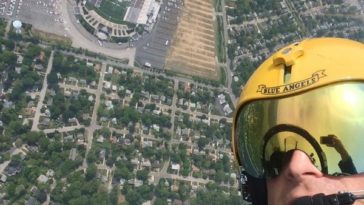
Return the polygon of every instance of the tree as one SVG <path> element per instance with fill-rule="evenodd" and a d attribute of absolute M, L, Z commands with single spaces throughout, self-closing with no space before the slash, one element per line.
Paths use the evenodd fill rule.
<path fill-rule="evenodd" d="M 35 193 L 35 197 L 39 202 L 44 203 L 46 201 L 47 197 L 47 195 L 45 191 L 43 190 L 39 190 Z"/>
<path fill-rule="evenodd" d="M 22 161 L 20 154 L 15 154 L 17 155 L 12 155 L 11 157 L 11 161 L 9 165 L 10 166 L 17 166 L 21 165 Z"/>
<path fill-rule="evenodd" d="M 25 186 L 23 184 L 19 184 L 21 185 L 16 186 L 14 194 L 16 197 L 20 198 L 21 195 L 25 194 L 26 190 L 25 191 Z"/>
<path fill-rule="evenodd" d="M 157 198 L 154 203 L 154 205 L 168 205 L 168 202 L 164 199 L 160 198 Z"/>
<path fill-rule="evenodd" d="M 178 192 L 180 197 L 180 199 L 184 201 L 188 199 L 190 194 L 190 188 L 187 184 L 183 183 L 181 183 L 179 184 L 179 188 Z"/>
<path fill-rule="evenodd" d="M 138 170 L 136 174 L 137 178 L 143 181 L 145 181 L 149 178 L 148 177 L 149 172 L 147 170 L 143 169 L 144 170 Z"/>
<path fill-rule="evenodd" d="M 122 178 L 128 180 L 132 178 L 133 176 L 131 172 L 129 171 L 127 167 L 124 166 L 120 168 L 119 167 L 115 170 L 114 177 L 118 180 L 120 180 Z"/>
<path fill-rule="evenodd" d="M 204 149 L 204 148 L 209 142 L 209 140 L 205 137 L 201 137 L 200 139 L 199 137 L 197 144 L 200 150 Z"/>
<path fill-rule="evenodd" d="M 88 166 L 86 173 L 86 180 L 90 181 L 91 180 L 95 178 L 96 177 L 97 169 L 96 165 L 94 164 L 92 164 Z"/>
<path fill-rule="evenodd" d="M 76 169 L 76 168 L 82 164 L 82 161 L 81 160 L 71 161 L 73 160 L 68 160 L 64 162 L 63 162 L 60 167 L 59 171 L 61 172 L 61 175 L 66 175 L 66 174 L 71 172 Z"/>
<path fill-rule="evenodd" d="M 224 169 L 225 174 L 226 173 L 230 172 L 230 168 L 231 166 L 229 158 L 226 154 L 224 154 L 222 160 L 223 165 Z"/>
<path fill-rule="evenodd" d="M 87 155 L 86 159 L 88 163 L 92 163 L 96 161 L 97 157 L 97 154 L 95 148 L 91 148 Z"/>
<path fill-rule="evenodd" d="M 189 162 L 185 163 L 185 161 L 182 166 L 181 172 L 182 176 L 183 176 L 187 177 L 190 173 L 191 169 L 190 167 L 190 163 Z"/>
<path fill-rule="evenodd" d="M 145 185 L 145 184 L 141 186 L 136 189 L 136 190 L 140 195 L 142 199 L 147 200 L 151 200 L 153 197 L 153 186 Z"/>
<path fill-rule="evenodd" d="M 111 191 L 109 196 L 110 200 L 110 204 L 113 205 L 118 205 L 118 202 L 119 190 L 117 186 L 113 186 L 112 190 Z"/>
<path fill-rule="evenodd" d="M 222 182 L 224 179 L 225 173 L 223 171 L 219 170 L 218 172 L 217 170 L 215 177 L 215 181 L 218 183 Z"/>
<path fill-rule="evenodd" d="M 23 145 L 23 142 L 19 137 L 15 142 L 16 147 L 19 148 Z"/>
<path fill-rule="evenodd" d="M 54 89 L 58 88 L 58 77 L 56 73 L 57 72 L 51 72 L 48 76 L 47 74 L 47 78 L 48 88 Z"/>
<path fill-rule="evenodd" d="M 141 200 L 141 198 L 140 194 L 136 191 L 132 189 L 128 190 L 128 191 L 126 195 L 126 199 L 129 203 L 135 205 L 133 204 L 137 205 L 135 204 L 140 204 Z"/>
<path fill-rule="evenodd" d="M 58 153 L 62 151 L 62 145 L 60 141 L 53 141 L 49 143 L 48 150 L 49 153 L 55 152 L 59 152 Z"/>
<path fill-rule="evenodd" d="M 20 99 L 21 99 L 23 95 L 24 97 L 24 92 L 22 88 L 22 84 L 21 81 L 17 80 L 18 81 L 15 81 L 13 85 L 13 89 L 9 96 L 10 98 L 10 100 L 15 101 L 20 101 Z"/>
<path fill-rule="evenodd" d="M 48 147 L 50 143 L 49 139 L 48 138 L 44 136 L 45 137 L 41 137 L 39 141 L 40 149 L 42 152 L 47 151 Z"/>
<path fill-rule="evenodd" d="M 133 107 L 125 107 L 123 108 L 116 108 L 115 111 L 115 116 L 122 124 L 126 125 L 130 122 L 134 123 L 134 124 L 139 121 L 140 117 L 139 111 L 138 113 Z"/>
<path fill-rule="evenodd" d="M 9 51 L 5 51 L 1 56 L 1 61 L 6 63 L 8 65 L 12 66 L 12 67 L 16 65 L 17 59 L 16 53 L 15 55 L 14 53 Z"/>
<path fill-rule="evenodd" d="M 181 161 L 180 155 L 176 153 L 171 153 L 170 157 L 172 162 L 176 163 L 180 163 Z"/>
<path fill-rule="evenodd" d="M 67 202 L 71 205 L 87 205 L 89 204 L 89 200 L 87 196 L 82 196 L 72 199 L 71 199 Z"/>
<path fill-rule="evenodd" d="M 157 186 L 156 185 L 155 193 L 157 197 L 158 195 L 158 197 L 166 199 L 167 198 L 171 196 L 169 195 L 171 195 L 169 190 L 164 184 L 164 180 L 161 180 Z"/>
<path fill-rule="evenodd" d="M 81 194 L 84 195 L 92 195 L 98 192 L 99 187 L 100 183 L 96 180 L 90 180 L 92 181 L 84 182 L 83 182 L 81 189 Z"/>
<path fill-rule="evenodd" d="M 22 138 L 24 142 L 25 142 L 30 145 L 37 145 L 39 143 L 40 139 L 45 138 L 45 136 L 43 132 L 31 131 L 32 132 L 28 132 L 24 134 Z"/>
<path fill-rule="evenodd" d="M 104 190 L 100 190 L 102 191 L 98 191 L 93 194 L 91 199 L 90 200 L 90 204 L 93 205 L 106 205 L 110 204 L 108 202 L 108 193 Z"/>

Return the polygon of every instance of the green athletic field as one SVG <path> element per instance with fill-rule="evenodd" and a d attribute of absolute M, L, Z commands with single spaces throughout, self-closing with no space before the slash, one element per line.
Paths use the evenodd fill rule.
<path fill-rule="evenodd" d="M 120 0 L 102 0 L 101 5 L 100 3 L 100 8 L 94 8 L 97 13 L 106 19 L 111 21 L 115 23 L 124 23 L 123 20 L 125 14 L 127 10 L 127 8 L 130 4 L 130 1 Z"/>

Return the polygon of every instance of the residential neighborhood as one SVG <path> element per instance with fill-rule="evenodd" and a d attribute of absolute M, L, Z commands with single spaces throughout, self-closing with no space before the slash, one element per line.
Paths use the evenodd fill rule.
<path fill-rule="evenodd" d="M 116 66 L 99 59 L 65 52 L 22 41 L 14 43 L 3 39 L 3 56 L 10 58 L 6 62 L 2 77 L 2 110 L 1 121 L 4 137 L 2 142 L 0 195 L 5 203 L 64 203 L 69 204 L 76 196 L 69 198 L 64 197 L 78 185 L 72 182 L 75 178 L 88 187 L 92 186 L 96 189 L 102 189 L 102 194 L 116 193 L 118 203 L 145 204 L 160 200 L 167 200 L 174 204 L 189 201 L 190 195 L 212 183 L 218 183 L 221 187 L 236 189 L 237 184 L 235 171 L 231 169 L 230 138 L 230 130 L 234 106 L 228 95 L 223 89 L 173 78 L 166 75 L 158 75 L 140 70 L 134 70 L 120 64 Z M 140 197 L 133 198 L 132 194 L 136 194 Z M 13 192 L 12 187 L 18 191 Z"/>
<path fill-rule="evenodd" d="M 246 7 L 245 0 L 231 1 L 227 1 L 225 6 L 227 22 L 227 38 L 228 56 L 231 61 L 230 66 L 232 73 L 232 90 L 235 95 L 238 95 L 242 84 L 246 84 L 247 78 L 263 60 L 282 47 L 293 42 L 297 42 L 305 38 L 318 37 L 339 37 L 353 39 L 361 41 L 364 39 L 364 28 L 361 26 L 363 21 L 363 1 L 346 1 L 340 0 L 336 1 L 326 0 L 301 0 L 297 1 L 289 0 L 259 1 Z"/>

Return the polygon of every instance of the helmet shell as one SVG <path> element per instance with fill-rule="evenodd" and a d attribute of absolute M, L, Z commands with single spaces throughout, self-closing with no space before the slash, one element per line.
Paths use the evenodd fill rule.
<path fill-rule="evenodd" d="M 248 102 L 255 100 L 283 97 L 296 94 L 330 84 L 343 81 L 364 81 L 364 44 L 352 40 L 337 38 L 314 38 L 304 40 L 300 42 L 291 44 L 281 49 L 271 56 L 260 65 L 250 78 L 243 89 L 238 102 L 234 118 L 232 137 L 232 151 L 237 158 L 235 132 L 235 123 L 240 109 Z"/>

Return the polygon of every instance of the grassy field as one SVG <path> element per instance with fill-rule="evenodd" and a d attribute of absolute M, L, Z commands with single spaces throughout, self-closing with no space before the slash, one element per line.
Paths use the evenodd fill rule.
<path fill-rule="evenodd" d="M 227 78 L 226 73 L 224 67 L 220 67 L 220 83 L 225 86 L 225 85 L 227 81 L 226 76 Z"/>
<path fill-rule="evenodd" d="M 216 13 L 217 12 L 222 12 L 222 5 L 221 0 L 214 0 L 214 5 Z"/>
<path fill-rule="evenodd" d="M 218 58 L 220 63 L 222 63 L 226 62 L 226 55 L 225 40 L 224 33 L 223 20 L 222 16 L 216 16 L 216 31 L 216 50 Z"/>
<path fill-rule="evenodd" d="M 33 28 L 32 29 L 32 34 L 33 36 L 38 38 L 43 41 L 49 42 L 50 43 L 61 44 L 65 46 L 70 46 L 72 45 L 72 41 L 70 38 L 47 32 Z"/>
<path fill-rule="evenodd" d="M 4 36 L 6 28 L 7 23 L 5 19 L 0 19 L 0 36 Z"/>
<path fill-rule="evenodd" d="M 92 9 L 94 9 L 99 15 L 108 20 L 115 23 L 120 23 L 120 24 L 124 23 L 123 19 L 125 14 L 127 10 L 127 8 L 130 4 L 130 2 L 124 1 L 120 2 L 117 0 L 103 0 L 101 3 L 100 8 L 93 7 Z"/>

